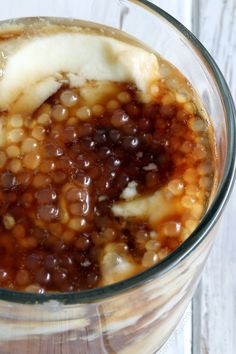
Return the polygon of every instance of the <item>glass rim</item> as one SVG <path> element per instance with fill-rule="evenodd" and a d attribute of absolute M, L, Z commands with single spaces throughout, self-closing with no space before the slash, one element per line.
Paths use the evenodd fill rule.
<path fill-rule="evenodd" d="M 92 302 L 111 297 L 142 285 L 151 280 L 159 277 L 172 269 L 191 253 L 207 236 L 210 231 L 217 221 L 230 195 L 234 183 L 235 171 L 235 138 L 236 134 L 234 117 L 236 117 L 236 112 L 231 94 L 227 84 L 220 70 L 214 60 L 206 49 L 194 35 L 181 23 L 162 9 L 146 0 L 127 0 L 140 6 L 144 7 L 147 11 L 151 12 L 165 20 L 184 36 L 191 45 L 200 53 L 205 65 L 207 64 L 220 94 L 223 104 L 228 125 L 227 129 L 228 147 L 224 175 L 210 207 L 193 233 L 174 251 L 168 256 L 153 266 L 129 278 L 110 285 L 93 289 L 73 292 L 39 294 L 16 291 L 0 288 L 0 300 L 3 300 L 15 303 L 28 304 L 38 304 L 50 301 L 57 301 L 66 304 L 75 304 Z M 42 18 L 49 18 L 43 16 Z"/>

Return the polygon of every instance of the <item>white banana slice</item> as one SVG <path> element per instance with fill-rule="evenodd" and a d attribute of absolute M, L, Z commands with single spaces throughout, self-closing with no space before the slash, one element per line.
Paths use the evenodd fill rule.
<path fill-rule="evenodd" d="M 142 219 L 147 219 L 151 225 L 155 225 L 159 221 L 165 217 L 171 215 L 171 213 L 175 213 L 181 210 L 181 206 L 178 200 L 174 198 L 169 199 L 166 195 L 166 192 L 163 190 L 159 190 L 152 195 L 148 196 L 139 197 L 130 201 L 120 201 L 114 204 L 112 208 L 113 214 L 118 217 L 123 217 L 125 218 L 130 217 L 134 217 Z"/>

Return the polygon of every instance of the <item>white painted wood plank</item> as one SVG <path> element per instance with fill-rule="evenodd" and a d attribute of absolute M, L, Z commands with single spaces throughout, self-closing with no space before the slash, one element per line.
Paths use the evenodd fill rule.
<path fill-rule="evenodd" d="M 198 291 L 194 301 L 194 318 L 196 322 L 200 312 L 200 323 L 195 323 L 195 340 L 193 354 L 234 354 L 236 350 L 236 256 L 235 252 L 236 246 L 236 239 L 235 235 L 236 223 L 236 187 L 229 203 L 225 211 L 214 247 L 209 259 L 203 275 L 201 287 Z M 202 42 L 210 52 L 220 67 L 226 78 L 230 87 L 235 101 L 236 101 L 236 24 L 235 20 L 236 16 L 236 0 L 200 0 L 199 33 L 199 37 Z"/>

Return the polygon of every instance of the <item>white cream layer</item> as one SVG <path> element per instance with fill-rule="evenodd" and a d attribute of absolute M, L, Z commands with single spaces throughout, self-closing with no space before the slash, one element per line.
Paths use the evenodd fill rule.
<path fill-rule="evenodd" d="M 77 87 L 83 85 L 86 80 L 103 80 L 134 83 L 141 92 L 146 93 L 151 83 L 158 78 L 158 61 L 156 56 L 143 49 L 109 37 L 92 34 L 76 33 L 58 33 L 41 36 L 35 36 L 28 39 L 17 40 L 16 48 L 12 45 L 6 43 L 7 53 L 7 58 L 3 76 L 0 82 L 0 110 L 8 110 L 14 113 L 31 113 L 42 104 L 45 100 L 59 89 L 66 77 L 72 87 Z M 4 50 L 4 43 L 0 44 L 0 49 Z"/>

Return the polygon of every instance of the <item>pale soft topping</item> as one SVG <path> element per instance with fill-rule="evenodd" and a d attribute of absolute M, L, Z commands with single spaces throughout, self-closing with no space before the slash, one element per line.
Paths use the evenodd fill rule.
<path fill-rule="evenodd" d="M 57 91 L 62 84 L 67 78 L 73 87 L 83 86 L 85 80 L 105 80 L 123 82 L 129 81 L 134 83 L 138 89 L 145 93 L 150 85 L 158 76 L 158 62 L 156 56 L 140 48 L 128 44 L 112 38 L 92 34 L 72 33 L 58 33 L 45 36 L 35 36 L 21 43 L 17 42 L 17 50 L 8 53 L 7 63 L 4 69 L 4 75 L 0 83 L 0 109 L 15 112 L 28 113 L 32 112 L 50 96 Z"/>

